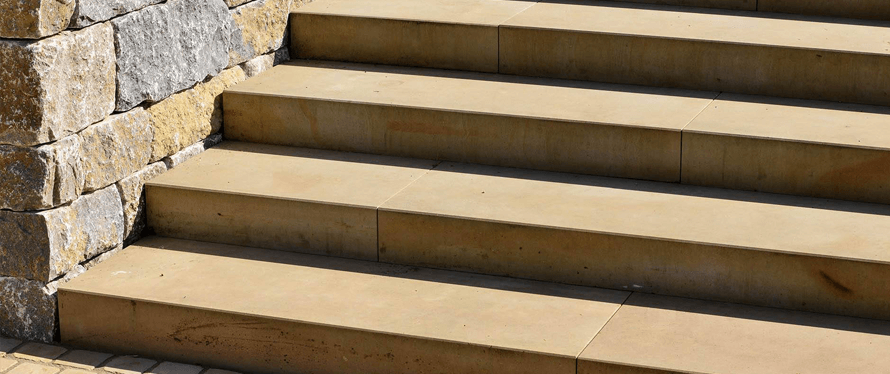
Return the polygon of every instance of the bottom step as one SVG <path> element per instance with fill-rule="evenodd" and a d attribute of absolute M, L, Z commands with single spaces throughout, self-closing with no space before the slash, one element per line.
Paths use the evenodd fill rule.
<path fill-rule="evenodd" d="M 686 372 L 707 373 L 880 373 L 890 366 L 890 322 L 823 315 L 522 280 L 164 238 L 148 238 L 65 285 L 59 291 L 61 337 L 65 344 L 126 354 L 139 354 L 248 372 L 349 373 L 640 373 Z"/>

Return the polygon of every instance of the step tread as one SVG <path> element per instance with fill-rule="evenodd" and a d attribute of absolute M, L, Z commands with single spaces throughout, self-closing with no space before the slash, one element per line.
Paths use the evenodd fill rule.
<path fill-rule="evenodd" d="M 778 98 L 723 93 L 682 131 L 689 132 L 781 140 L 859 148 L 886 150 L 890 149 L 890 134 L 887 130 L 890 122 L 890 108 L 884 107 Z"/>
<path fill-rule="evenodd" d="M 79 293 L 265 318 L 464 343 L 576 358 L 627 297 L 627 292 L 564 285 L 327 257 L 157 237 L 145 239 L 61 287 L 62 292 Z"/>
<path fill-rule="evenodd" d="M 452 163 L 442 163 L 385 203 L 380 210 L 572 230 L 715 245 L 727 247 L 819 256 L 890 264 L 890 236 L 890 206 L 877 205 L 661 183 Z"/>
<path fill-rule="evenodd" d="M 780 16 L 740 11 L 717 10 L 709 11 L 670 6 L 643 4 L 627 4 L 582 0 L 547 0 L 536 4 L 504 23 L 502 27 L 533 28 L 579 32 L 600 33 L 675 39 L 809 49 L 881 55 L 890 55 L 890 27 L 883 23 L 873 22 L 844 23 L 819 17 L 789 16 Z"/>
<path fill-rule="evenodd" d="M 228 141 L 148 182 L 148 186 L 175 188 L 314 202 L 323 202 L 346 206 L 375 208 L 433 167 L 437 162 L 425 160 L 285 147 Z"/>
<path fill-rule="evenodd" d="M 632 366 L 654 368 L 673 372 L 759 374 L 809 373 L 876 373 L 885 371 L 890 365 L 890 357 L 886 353 L 886 347 L 890 346 L 890 323 L 880 321 L 809 313 L 635 293 L 627 301 L 579 358 L 579 373 L 587 373 L 588 361 L 611 363 Z"/>
<path fill-rule="evenodd" d="M 554 79 L 522 77 L 389 66 L 308 61 L 293 61 L 276 67 L 259 76 L 230 88 L 227 93 L 292 97 L 331 101 L 381 105 L 459 112 L 637 127 L 679 131 L 701 112 L 717 94 L 710 92 L 579 82 Z M 442 92 L 460 92 L 460 95 L 442 95 Z M 411 131 L 394 126 L 393 131 Z"/>
<path fill-rule="evenodd" d="M 328 0 L 320 2 L 309 3 L 292 12 L 303 14 L 340 16 L 399 20 L 473 25 L 496 26 L 534 4 L 535 1 L 511 0 L 372 0 Z"/>

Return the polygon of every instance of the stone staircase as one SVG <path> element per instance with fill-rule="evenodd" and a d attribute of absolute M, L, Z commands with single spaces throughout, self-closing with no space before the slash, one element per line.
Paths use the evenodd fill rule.
<path fill-rule="evenodd" d="M 146 238 L 64 286 L 59 291 L 61 338 L 67 344 L 108 351 L 124 346 L 142 355 L 250 372 L 279 373 L 621 373 L 887 373 L 890 369 L 890 204 L 890 134 L 890 89 L 890 22 L 889 3 L 773 0 L 701 1 L 677 0 L 670 3 L 742 10 L 586 1 L 414 0 L 319 0 L 291 14 L 291 52 L 298 58 L 227 90 L 223 97 L 226 142 L 146 184 L 148 222 L 159 236 Z M 825 17 L 879 18 L 875 21 Z"/>

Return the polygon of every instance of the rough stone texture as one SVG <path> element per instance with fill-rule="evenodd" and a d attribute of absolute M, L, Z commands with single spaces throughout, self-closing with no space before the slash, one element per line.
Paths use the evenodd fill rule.
<path fill-rule="evenodd" d="M 151 153 L 152 136 L 148 113 L 140 107 L 126 113 L 113 115 L 104 121 L 89 127 L 80 133 L 82 144 L 81 154 L 84 179 L 84 191 L 92 191 L 103 188 L 120 180 L 137 171 L 148 163 Z"/>
<path fill-rule="evenodd" d="M 225 0 L 226 5 L 231 8 L 245 4 L 255 0 Z"/>
<path fill-rule="evenodd" d="M 77 4 L 72 17 L 70 27 L 75 28 L 81 28 L 141 9 L 147 6 L 157 4 L 165 0 L 77 0 Z"/>
<path fill-rule="evenodd" d="M 0 210 L 0 259 L 0 275 L 9 276 L 46 282 L 65 274 L 79 263 L 116 247 L 122 242 L 124 226 L 121 198 L 116 187 L 112 186 L 93 193 L 84 195 L 69 205 L 54 209 L 38 212 L 14 212 Z"/>
<path fill-rule="evenodd" d="M 275 52 L 256 57 L 240 65 L 248 78 L 255 76 L 277 65 L 290 59 L 288 48 L 282 48 Z"/>
<path fill-rule="evenodd" d="M 163 159 L 163 161 L 168 169 L 174 168 L 212 147 L 217 145 L 222 142 L 223 138 L 222 134 L 214 134 L 205 139 L 185 148 L 182 150 L 174 154 Z"/>
<path fill-rule="evenodd" d="M 10 144 L 27 146 L 46 143 L 63 138 L 105 118 L 114 109 L 115 93 L 115 59 L 112 28 L 105 23 L 74 32 L 67 32 L 35 42 L 0 40 L 0 98 L 0 144 Z"/>
<path fill-rule="evenodd" d="M 152 106 L 147 109 L 151 117 L 151 124 L 153 135 L 151 162 L 158 161 L 183 149 L 219 131 L 222 125 L 221 93 L 227 88 L 246 79 L 244 71 L 237 66 L 224 71 L 217 76 L 203 83 L 196 85 L 193 89 L 176 94 L 163 101 Z"/>
<path fill-rule="evenodd" d="M 170 0 L 164 4 L 148 7 L 113 20 L 118 72 L 117 100 L 116 109 L 124 112 L 144 101 L 157 102 L 176 92 L 187 88 L 211 75 L 215 75 L 227 66 L 230 46 L 235 27 L 225 3 L 218 0 Z"/>
<path fill-rule="evenodd" d="M 153 178 L 163 173 L 168 169 L 165 162 L 157 162 L 147 166 L 129 177 L 123 179 L 117 183 L 117 187 L 121 196 L 124 218 L 125 229 L 124 231 L 125 243 L 129 243 L 134 241 L 138 238 L 145 226 L 145 205 L 144 184 Z"/>
<path fill-rule="evenodd" d="M 35 148 L 6 145 L 0 145 L 0 208 L 18 211 L 47 209 L 73 201 L 82 194 L 84 181 L 80 160 L 80 139 L 76 134 L 56 142 Z"/>
<path fill-rule="evenodd" d="M 231 15 L 240 33 L 240 38 L 236 37 L 232 42 L 233 47 L 229 53 L 229 67 L 242 63 L 255 57 L 281 48 L 286 34 L 288 15 L 293 2 L 295 8 L 303 2 L 291 0 L 258 0 L 231 10 Z"/>
<path fill-rule="evenodd" d="M 7 277 L 0 277 L 0 335 L 13 337 L 18 339 L 47 342 L 52 342 L 56 326 L 56 298 L 55 291 L 47 288 L 44 282 Z"/>
<path fill-rule="evenodd" d="M 65 29 L 68 25 L 75 7 L 75 0 L 1 0 L 0 5 L 0 38 L 36 39 L 55 34 Z"/>

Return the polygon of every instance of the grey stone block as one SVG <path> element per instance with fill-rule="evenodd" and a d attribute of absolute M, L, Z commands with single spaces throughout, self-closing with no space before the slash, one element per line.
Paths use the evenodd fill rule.
<path fill-rule="evenodd" d="M 70 27 L 75 28 L 83 28 L 99 22 L 109 20 L 115 17 L 141 9 L 145 7 L 163 2 L 165 0 L 78 0 L 71 21 Z"/>
<path fill-rule="evenodd" d="M 186 89 L 212 75 L 216 75 L 227 66 L 231 41 L 235 28 L 234 23 L 225 4 L 218 0 L 170 0 L 163 4 L 148 7 L 110 21 L 114 27 L 118 71 L 117 80 L 117 111 L 126 111 L 144 101 L 157 102 L 181 90 Z"/>

